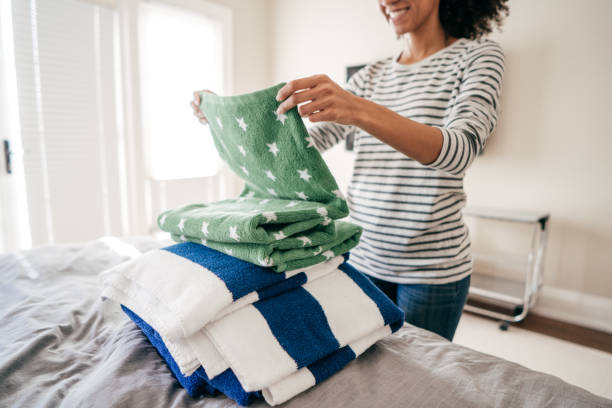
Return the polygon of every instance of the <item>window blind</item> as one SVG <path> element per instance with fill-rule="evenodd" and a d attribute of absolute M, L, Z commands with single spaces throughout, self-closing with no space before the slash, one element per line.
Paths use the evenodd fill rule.
<path fill-rule="evenodd" d="M 117 13 L 112 8 L 75 0 L 12 0 L 12 11 L 17 87 L 26 189 L 33 245 L 90 239 L 109 234 L 121 234 L 124 223 L 121 207 L 125 201 L 120 186 L 121 157 L 119 147 L 116 107 L 120 100 L 116 87 L 116 35 Z"/>

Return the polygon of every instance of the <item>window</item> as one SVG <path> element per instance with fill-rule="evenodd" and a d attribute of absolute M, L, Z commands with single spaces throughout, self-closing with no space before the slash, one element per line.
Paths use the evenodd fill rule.
<path fill-rule="evenodd" d="M 116 106 L 119 100 L 115 86 L 117 80 L 115 51 L 118 16 L 113 8 L 90 2 L 71 0 L 12 0 L 11 6 L 20 137 L 23 153 L 24 178 L 32 245 L 90 239 L 107 234 L 120 234 L 122 230 L 122 208 L 124 195 L 120 188 L 120 165 L 123 159 L 118 153 L 118 140 Z"/>
<path fill-rule="evenodd" d="M 12 143 L 14 174 L 0 173 L 0 247 L 21 248 L 53 243 L 82 241 L 106 235 L 144 234 L 154 229 L 156 214 L 177 203 L 212 200 L 234 189 L 218 157 L 208 130 L 193 117 L 189 105 L 194 90 L 208 88 L 220 94 L 231 93 L 231 8 L 200 0 L 0 0 L 0 129 Z"/>
<path fill-rule="evenodd" d="M 140 4 L 139 13 L 139 46 L 140 56 L 142 124 L 149 176 L 156 180 L 166 180 L 210 176 L 219 170 L 220 160 L 214 146 L 208 127 L 200 124 L 192 114 L 192 110 L 188 105 L 194 91 L 198 89 L 209 89 L 218 94 L 225 94 L 224 79 L 226 71 L 224 60 L 224 28 L 222 19 L 191 9 L 168 5 L 161 2 L 148 2 Z"/>

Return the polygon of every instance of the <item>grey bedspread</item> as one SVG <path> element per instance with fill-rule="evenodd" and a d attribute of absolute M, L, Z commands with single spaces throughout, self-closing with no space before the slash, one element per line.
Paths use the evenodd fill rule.
<path fill-rule="evenodd" d="M 129 243 L 142 252 L 166 244 L 149 238 L 132 238 L 119 241 L 111 238 L 82 244 L 50 246 L 23 252 L 0 255 L 0 407 L 24 406 L 51 407 L 235 407 L 234 403 L 223 395 L 192 400 L 175 380 L 155 350 L 133 324 L 114 306 L 100 301 L 96 277 L 99 272 L 126 259 L 116 242 Z M 516 364 L 453 344 L 424 330 L 406 325 L 398 333 L 380 342 L 335 376 L 283 405 L 287 407 L 598 407 L 612 407 L 612 401 L 601 398 L 552 376 L 530 370 Z M 253 407 L 267 406 L 264 402 L 257 402 Z"/>

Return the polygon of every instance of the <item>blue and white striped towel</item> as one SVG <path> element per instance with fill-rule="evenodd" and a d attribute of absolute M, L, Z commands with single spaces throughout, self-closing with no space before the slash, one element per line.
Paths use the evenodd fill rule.
<path fill-rule="evenodd" d="M 163 358 L 179 382 L 193 398 L 206 394 L 215 395 L 220 391 L 240 405 L 247 406 L 257 398 L 261 398 L 261 392 L 246 392 L 230 368 L 213 378 L 209 378 L 202 366 L 191 375 L 186 377 L 182 374 L 158 333 L 138 316 L 126 307 L 122 306 L 123 310 L 142 331 Z M 340 349 L 307 367 L 316 384 L 320 383 L 343 368 L 347 364 L 356 358 L 356 353 L 349 345 Z M 295 394 L 299 393 L 299 388 L 286 383 L 283 387 L 276 386 L 270 393 L 267 400 L 274 403 L 278 397 L 290 397 L 289 391 Z M 306 374 L 306 385 L 312 383 L 312 378 Z"/>
<path fill-rule="evenodd" d="M 138 316 L 133 312 L 124 306 L 121 307 L 125 314 L 138 326 L 149 341 L 157 350 L 179 382 L 183 386 L 190 396 L 195 398 L 205 395 L 216 395 L 221 392 L 241 405 L 246 406 L 262 396 L 260 392 L 246 392 L 239 383 L 233 372 L 229 369 L 213 378 L 209 378 L 203 367 L 199 367 L 193 374 L 186 376 L 181 373 L 176 363 L 158 333 Z"/>
<path fill-rule="evenodd" d="M 205 361 L 216 361 L 212 344 L 199 336 L 201 341 L 192 341 L 203 327 L 231 312 L 261 299 L 265 299 L 317 279 L 335 270 L 345 259 L 340 255 L 326 262 L 302 269 L 278 273 L 266 268 L 246 262 L 199 244 L 187 242 L 151 251 L 139 257 L 123 263 L 100 274 L 99 281 L 103 288 L 102 297 L 111 299 L 133 310 L 160 334 L 182 373 L 189 376 Z M 224 371 L 228 366 L 209 363 L 206 371 L 210 374 Z"/>
<path fill-rule="evenodd" d="M 308 279 L 300 286 L 280 292 L 277 287 L 286 283 L 291 277 L 266 285 L 267 291 L 275 294 L 253 302 L 240 301 L 246 296 L 250 296 L 249 283 L 239 292 L 247 294 L 238 298 L 239 308 L 230 302 L 230 312 L 209 313 L 210 318 L 202 320 L 202 311 L 191 304 L 198 303 L 181 292 L 186 291 L 192 296 L 202 298 L 194 288 L 203 288 L 215 284 L 216 290 L 206 289 L 207 294 L 230 289 L 226 282 L 238 282 L 243 269 L 252 265 L 196 244 L 178 244 L 168 249 L 162 273 L 149 274 L 147 269 L 157 265 L 147 261 L 145 266 L 134 263 L 129 267 L 117 268 L 104 274 L 102 281 L 104 288 L 103 295 L 127 306 L 158 332 L 177 363 L 186 358 L 195 358 L 191 373 L 181 368 L 181 373 L 189 375 L 201 365 L 211 379 L 230 368 L 246 392 L 261 391 L 265 399 L 272 405 L 283 402 L 317 383 L 332 366 L 321 365 L 319 373 L 316 363 L 341 350 L 353 359 L 374 343 L 400 327 L 403 322 L 403 313 L 364 276 L 346 263 L 340 265 L 342 256 L 318 267 L 324 269 L 302 271 L 306 277 L 311 273 L 316 279 Z M 277 274 L 267 269 L 257 267 L 255 286 Z M 170 330 L 174 320 L 181 320 L 178 328 L 197 328 L 192 332 Z M 184 299 L 182 303 L 191 307 L 189 315 L 176 299 Z M 198 299 L 203 309 L 208 307 L 205 299 Z M 209 279 L 209 275 L 215 276 L 220 282 Z M 174 280 L 181 276 L 180 285 Z M 218 297 L 213 295 L 212 299 L 217 302 Z"/>

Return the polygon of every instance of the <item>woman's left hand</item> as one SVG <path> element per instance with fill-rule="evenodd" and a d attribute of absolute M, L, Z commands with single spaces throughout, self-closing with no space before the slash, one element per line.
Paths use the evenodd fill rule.
<path fill-rule="evenodd" d="M 283 101 L 278 108 L 277 113 L 282 114 L 303 102 L 298 108 L 300 116 L 307 118 L 312 122 L 329 121 L 351 126 L 356 123 L 363 100 L 357 96 L 345 90 L 326 75 L 314 75 L 314 76 L 293 80 L 284 85 L 279 91 L 276 98 L 279 101 Z"/>

